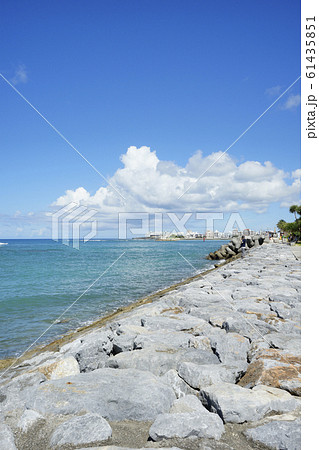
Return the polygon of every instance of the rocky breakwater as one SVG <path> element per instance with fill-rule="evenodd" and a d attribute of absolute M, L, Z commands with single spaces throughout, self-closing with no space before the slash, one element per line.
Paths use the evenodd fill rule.
<path fill-rule="evenodd" d="M 174 289 L 151 303 L 145 304 L 121 315 L 107 325 L 81 336 L 54 352 L 43 352 L 17 366 L 3 376 L 0 388 L 0 447 L 7 450 L 96 448 L 113 449 L 133 448 L 218 449 L 300 449 L 300 262 L 296 260 L 288 245 L 269 244 L 252 248 L 244 259 L 235 260 L 181 287 Z"/>
<path fill-rule="evenodd" d="M 206 259 L 215 260 L 222 260 L 229 259 L 237 255 L 241 252 L 241 246 L 242 240 L 238 237 L 233 237 L 230 242 L 221 246 L 217 251 L 209 253 Z M 269 243 L 269 239 L 259 235 L 253 235 L 251 236 L 246 236 L 246 248 L 248 249 L 262 245 L 265 242 Z"/>

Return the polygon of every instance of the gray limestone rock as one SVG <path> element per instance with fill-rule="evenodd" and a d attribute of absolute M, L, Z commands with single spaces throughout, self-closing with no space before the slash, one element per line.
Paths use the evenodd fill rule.
<path fill-rule="evenodd" d="M 173 317 L 160 316 L 154 317 L 145 317 L 141 319 L 142 326 L 150 330 L 161 330 L 180 331 L 184 331 L 190 333 L 194 335 L 207 335 L 211 330 L 211 326 L 205 321 L 199 318 L 191 316 L 187 314 L 179 314 Z"/>
<path fill-rule="evenodd" d="M 200 393 L 203 404 L 211 411 L 218 413 L 224 422 L 239 423 L 254 421 L 259 420 L 267 414 L 273 412 L 285 412 L 294 410 L 297 406 L 296 400 L 287 392 L 280 389 L 265 386 L 261 385 L 257 386 L 252 389 L 246 389 L 234 384 L 224 383 L 203 388 Z"/>
<path fill-rule="evenodd" d="M 236 315 L 234 314 L 231 316 L 226 316 L 222 324 L 222 328 L 229 332 L 237 333 L 243 336 L 248 338 L 252 341 L 260 338 L 260 337 L 272 332 L 277 332 L 277 329 L 272 325 L 262 320 L 255 319 L 253 315 L 241 313 L 238 312 Z"/>
<path fill-rule="evenodd" d="M 121 353 L 109 358 L 106 364 L 109 367 L 117 369 L 125 369 L 132 368 L 149 371 L 156 375 L 161 376 L 171 369 L 177 370 L 179 364 L 185 361 L 192 361 L 199 364 L 219 364 L 218 357 L 211 351 L 197 350 L 193 348 L 188 349 L 155 351 L 151 349 L 144 349 L 126 353 Z"/>
<path fill-rule="evenodd" d="M 210 338 L 211 346 L 214 352 L 222 363 L 234 366 L 239 366 L 243 372 L 247 368 L 247 360 L 248 352 L 251 346 L 249 340 L 241 335 L 236 333 L 228 333 L 224 336 L 214 336 Z"/>
<path fill-rule="evenodd" d="M 106 420 L 98 414 L 89 413 L 84 415 L 72 418 L 61 424 L 54 432 L 50 440 L 50 446 L 59 446 L 69 444 L 73 445 L 90 444 L 97 442 L 106 440 L 110 438 L 112 434 L 112 429 Z"/>
<path fill-rule="evenodd" d="M 26 373 L 18 376 L 14 378 L 8 383 L 0 387 L 0 398 L 1 412 L 5 415 L 13 411 L 18 410 L 22 413 L 25 409 L 25 402 L 20 393 L 28 391 L 33 391 L 36 387 L 42 383 L 47 380 L 44 374 L 37 372 L 30 373 Z"/>
<path fill-rule="evenodd" d="M 225 364 L 203 365 L 195 364 L 191 362 L 185 362 L 179 365 L 178 372 L 179 376 L 189 385 L 196 389 L 200 389 L 206 386 L 223 382 L 235 383 L 238 377 L 240 371 L 237 366 L 232 366 Z"/>
<path fill-rule="evenodd" d="M 205 409 L 200 400 L 194 395 L 186 395 L 186 396 L 176 400 L 171 408 L 169 412 L 172 413 L 187 413 L 194 412 L 210 414 L 207 409 Z"/>
<path fill-rule="evenodd" d="M 273 348 L 280 349 L 284 350 L 294 355 L 301 355 L 301 341 L 300 337 L 293 334 L 275 333 L 271 333 L 266 336 L 267 342 L 269 342 Z"/>
<path fill-rule="evenodd" d="M 148 349 L 148 348 L 159 351 L 164 351 L 170 349 L 177 349 L 182 348 L 187 349 L 190 345 L 190 340 L 193 336 L 188 333 L 180 332 L 157 331 L 155 332 L 149 332 L 145 334 L 139 335 L 135 338 L 134 343 L 134 349 Z"/>
<path fill-rule="evenodd" d="M 27 406 L 43 414 L 51 413 L 58 414 L 78 414 L 82 412 L 97 413 L 111 421 L 126 420 L 152 420 L 159 414 L 168 411 L 176 398 L 173 389 L 149 372 L 130 369 L 117 370 L 106 368 L 87 373 L 82 373 L 76 376 L 66 378 L 59 380 L 51 380 L 38 386 L 32 390 L 28 390 L 23 394 Z"/>
<path fill-rule="evenodd" d="M 84 337 L 79 347 L 72 348 L 72 352 L 75 353 L 74 355 L 79 364 L 81 372 L 87 372 L 101 368 L 105 367 L 105 363 L 107 360 L 113 348 L 113 344 L 110 338 L 110 333 L 107 331 L 99 331 Z"/>
<path fill-rule="evenodd" d="M 163 439 L 180 438 L 213 438 L 217 440 L 221 437 L 224 431 L 224 426 L 221 420 L 217 414 L 207 413 L 192 412 L 190 413 L 185 413 L 163 414 L 159 415 L 151 427 L 149 432 L 150 438 L 154 441 L 159 441 Z"/>
<path fill-rule="evenodd" d="M 292 421 L 284 421 L 280 420 L 267 423 L 267 424 L 246 430 L 244 434 L 250 439 L 256 443 L 262 443 L 271 449 L 282 450 L 301 450 L 301 423 L 299 419 Z"/>
<path fill-rule="evenodd" d="M 119 335 L 115 335 L 113 341 L 113 349 L 112 351 L 114 355 L 119 353 L 124 352 L 132 351 L 134 348 L 134 341 L 137 335 L 135 334 L 130 334 L 124 333 Z"/>

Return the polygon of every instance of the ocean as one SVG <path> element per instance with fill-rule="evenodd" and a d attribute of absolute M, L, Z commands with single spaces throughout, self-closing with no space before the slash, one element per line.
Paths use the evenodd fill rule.
<path fill-rule="evenodd" d="M 9 244 L 0 246 L 0 359 L 21 354 L 79 297 L 84 294 L 48 332 L 38 341 L 37 345 L 49 342 L 71 330 L 95 320 L 118 308 L 191 276 L 196 273 L 213 267 L 213 262 L 205 259 L 206 255 L 220 247 L 225 241 L 187 241 L 111 240 L 90 241 L 80 244 L 79 250 L 51 240 L 10 240 L 0 240 Z M 188 264 L 179 254 L 180 252 L 192 265 Z"/>

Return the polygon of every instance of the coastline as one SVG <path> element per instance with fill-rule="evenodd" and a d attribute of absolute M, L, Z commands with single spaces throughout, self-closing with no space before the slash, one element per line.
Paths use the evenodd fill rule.
<path fill-rule="evenodd" d="M 300 442 L 300 264 L 289 246 L 271 243 L 249 250 L 243 259 L 236 257 L 138 301 L 41 348 L 10 371 L 0 386 L 1 413 L 0 430 L 11 445 L 6 448 L 21 450 L 25 448 L 73 450 L 92 446 L 116 449 L 177 448 L 183 450 L 221 449 L 228 448 L 235 450 L 265 448 L 282 443 L 288 450 Z"/>
<path fill-rule="evenodd" d="M 62 336 L 48 343 L 39 345 L 27 351 L 21 358 L 17 356 L 0 359 L 0 373 L 18 359 L 19 362 L 22 362 L 46 351 L 58 351 L 59 347 L 76 339 L 88 332 L 101 328 L 109 322 L 124 314 L 129 312 L 140 306 L 153 302 L 160 298 L 164 295 L 176 289 L 208 274 L 233 261 L 239 258 L 241 256 L 237 255 L 213 267 L 171 285 L 166 288 L 154 292 L 133 302 L 128 305 L 118 308 L 111 312 L 93 321 L 89 324 L 80 327 L 70 331 Z"/>

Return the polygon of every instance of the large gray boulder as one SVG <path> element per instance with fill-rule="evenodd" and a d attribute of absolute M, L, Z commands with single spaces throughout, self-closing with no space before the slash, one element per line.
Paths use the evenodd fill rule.
<path fill-rule="evenodd" d="M 113 349 L 113 344 L 110 338 L 110 332 L 106 331 L 101 331 L 90 334 L 83 339 L 80 346 L 72 346 L 68 353 L 72 353 L 75 357 L 79 364 L 81 372 L 87 372 L 95 370 L 99 368 L 105 367 L 105 363 Z"/>
<path fill-rule="evenodd" d="M 115 335 L 113 341 L 113 348 L 112 352 L 113 354 L 117 354 L 123 352 L 132 351 L 134 348 L 134 341 L 136 337 L 136 334 L 132 334 L 124 333 L 119 335 Z"/>
<path fill-rule="evenodd" d="M 241 335 L 236 333 L 228 333 L 224 336 L 218 336 L 216 335 L 210 338 L 211 346 L 214 352 L 222 363 L 234 366 L 238 366 L 244 371 L 247 366 L 247 358 L 248 352 L 251 346 L 249 340 Z"/>
<path fill-rule="evenodd" d="M 110 438 L 112 434 L 112 430 L 109 424 L 104 418 L 97 414 L 88 413 L 84 415 L 72 418 L 61 424 L 54 432 L 50 440 L 51 447 L 69 444 L 73 445 L 92 444 L 95 442 L 104 441 Z"/>
<path fill-rule="evenodd" d="M 258 320 L 254 315 L 236 312 L 238 313 L 226 316 L 223 321 L 222 326 L 227 332 L 233 332 L 248 338 L 252 341 L 259 339 L 262 336 L 264 336 L 269 333 L 277 332 L 276 327 L 262 320 Z"/>
<path fill-rule="evenodd" d="M 301 341 L 300 336 L 293 334 L 275 333 L 271 333 L 265 337 L 270 344 L 274 348 L 283 350 L 288 353 L 295 355 L 301 355 Z"/>
<path fill-rule="evenodd" d="M 194 337 L 188 333 L 182 332 L 171 332 L 159 330 L 160 331 L 150 332 L 136 336 L 134 340 L 134 349 L 146 349 L 148 348 L 159 351 L 164 351 L 170 349 L 189 348 L 190 344 L 190 339 Z"/>
<path fill-rule="evenodd" d="M 24 398 L 28 408 L 31 408 L 43 414 L 77 414 L 81 412 L 97 413 L 111 421 L 128 420 L 153 420 L 157 415 L 168 411 L 176 398 L 173 389 L 149 372 L 130 369 L 117 370 L 106 368 L 59 380 L 49 381 L 25 392 Z"/>
<path fill-rule="evenodd" d="M 206 386 L 223 382 L 235 383 L 239 373 L 239 370 L 237 366 L 232 366 L 224 364 L 213 364 L 201 365 L 195 364 L 191 362 L 185 362 L 179 365 L 178 372 L 179 376 L 190 386 L 195 389 L 200 389 Z"/>
<path fill-rule="evenodd" d="M 296 400 L 287 392 L 280 389 L 259 385 L 250 390 L 233 384 L 226 383 L 203 388 L 200 393 L 203 404 L 211 411 L 218 413 L 224 422 L 239 423 L 254 421 L 259 420 L 267 414 L 273 412 L 285 412 L 294 410 L 298 405 Z"/>
<path fill-rule="evenodd" d="M 157 417 L 150 429 L 149 434 L 150 438 L 154 441 L 159 441 L 164 439 L 179 438 L 213 438 L 217 440 L 221 437 L 224 431 L 224 426 L 222 421 L 217 414 L 194 412 L 184 413 L 162 414 Z"/>
<path fill-rule="evenodd" d="M 186 349 L 157 351 L 150 349 L 144 349 L 131 352 L 121 353 L 117 355 L 110 357 L 106 363 L 107 366 L 116 369 L 123 369 L 134 368 L 140 370 L 145 370 L 153 373 L 156 375 L 161 376 L 171 369 L 177 370 L 179 364 L 185 361 L 191 361 L 198 364 L 219 364 L 218 357 L 211 351 L 198 350 L 193 348 Z"/>
<path fill-rule="evenodd" d="M 8 413 L 11 415 L 13 411 L 20 411 L 20 415 L 25 409 L 25 402 L 23 396 L 20 394 L 23 392 L 31 392 L 39 385 L 47 380 L 44 374 L 37 372 L 33 372 L 29 373 L 25 373 L 15 377 L 8 383 L 4 384 L 0 387 L 0 398 L 1 412 L 5 417 Z"/>
<path fill-rule="evenodd" d="M 196 335 L 207 335 L 211 330 L 211 326 L 205 321 L 199 318 L 186 314 L 178 314 L 173 317 L 160 316 L 154 317 L 145 317 L 141 319 L 142 326 L 149 330 L 161 330 L 180 331 L 184 331 L 191 334 Z"/>
<path fill-rule="evenodd" d="M 246 430 L 244 434 L 255 443 L 262 443 L 271 449 L 282 450 L 301 450 L 301 423 L 300 419 L 293 421 L 286 421 L 278 420 L 253 428 Z"/>

